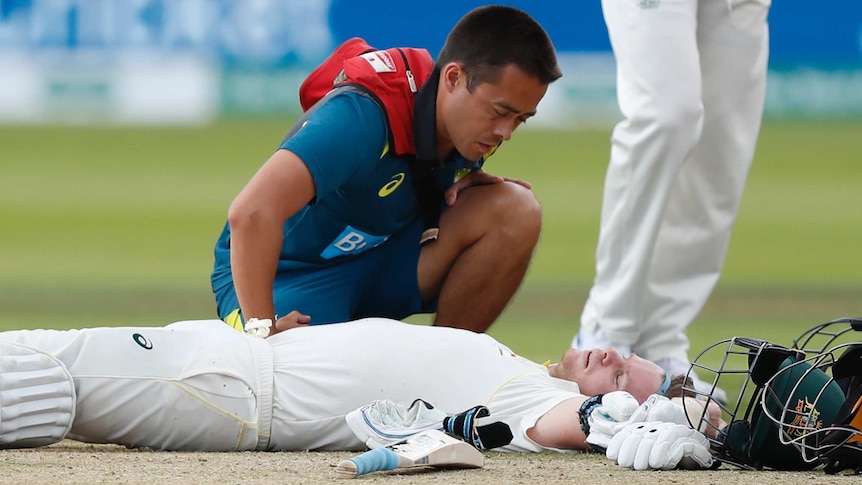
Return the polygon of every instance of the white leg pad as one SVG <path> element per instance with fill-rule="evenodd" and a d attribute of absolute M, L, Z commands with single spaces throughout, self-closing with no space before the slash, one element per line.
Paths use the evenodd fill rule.
<path fill-rule="evenodd" d="M 76 408 L 76 396 L 74 382 L 72 376 L 64 364 L 55 357 L 31 348 L 11 342 L 0 342 L 0 448 L 22 448 L 44 446 L 61 441 L 68 433 L 72 425 Z"/>

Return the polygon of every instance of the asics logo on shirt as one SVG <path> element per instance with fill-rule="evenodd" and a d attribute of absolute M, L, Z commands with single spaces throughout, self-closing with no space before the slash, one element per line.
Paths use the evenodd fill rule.
<path fill-rule="evenodd" d="M 393 193 L 401 184 L 405 178 L 405 173 L 401 172 L 393 175 L 390 181 L 380 188 L 378 192 L 378 196 L 382 198 L 386 197 Z"/>

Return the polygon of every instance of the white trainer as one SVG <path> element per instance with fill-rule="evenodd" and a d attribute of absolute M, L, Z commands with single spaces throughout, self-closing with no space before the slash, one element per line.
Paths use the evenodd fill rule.
<path fill-rule="evenodd" d="M 689 373 L 691 367 L 690 363 L 674 358 L 664 358 L 654 361 L 671 377 L 682 374 L 688 374 L 688 377 L 692 379 L 693 384 L 696 391 L 704 396 L 711 395 L 714 400 L 726 405 L 728 399 L 726 391 L 717 386 L 714 387 L 712 382 L 708 382 L 701 380 L 697 374 L 693 370 Z"/>
<path fill-rule="evenodd" d="M 582 325 L 573 340 L 571 346 L 576 349 L 582 350 L 605 349 L 611 347 L 615 349 L 622 357 L 628 357 L 631 353 L 631 345 L 613 343 L 608 339 L 600 327 L 596 327 L 594 331 L 590 332 Z"/>

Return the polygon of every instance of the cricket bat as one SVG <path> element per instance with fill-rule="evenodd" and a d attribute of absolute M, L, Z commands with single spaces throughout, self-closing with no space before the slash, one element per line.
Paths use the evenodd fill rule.
<path fill-rule="evenodd" d="M 400 442 L 386 447 L 374 449 L 339 463 L 336 468 L 337 478 L 352 479 L 371 472 L 420 467 L 481 468 L 484 464 L 484 457 L 481 452 L 469 444 L 438 430 L 432 429 L 418 433 Z"/>

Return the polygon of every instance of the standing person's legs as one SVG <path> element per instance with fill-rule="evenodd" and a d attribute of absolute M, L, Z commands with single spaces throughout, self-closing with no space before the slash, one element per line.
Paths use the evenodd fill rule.
<path fill-rule="evenodd" d="M 658 238 L 650 270 L 651 282 L 644 301 L 645 329 L 635 349 L 638 354 L 658 362 L 672 372 L 681 368 L 687 369 L 689 341 L 685 330 L 703 307 L 719 278 L 729 242 L 732 227 L 738 212 L 748 172 L 753 158 L 761 121 L 765 92 L 768 52 L 767 1 L 736 1 L 730 10 L 726 3 L 704 0 L 699 4 L 698 37 L 703 77 L 703 98 L 705 114 L 703 135 L 682 170 L 673 191 Z"/>
<path fill-rule="evenodd" d="M 617 63 L 617 96 L 624 119 L 614 128 L 610 160 L 605 182 L 599 239 L 596 252 L 596 277 L 581 318 L 581 329 L 571 345 L 582 349 L 611 344 L 624 351 L 641 337 L 643 322 L 647 315 L 643 306 L 644 295 L 651 279 L 650 268 L 655 242 L 674 180 L 701 133 L 702 119 L 700 64 L 696 38 L 697 10 L 696 0 L 665 0 L 653 9 L 642 3 L 603 0 L 603 9 Z"/>
<path fill-rule="evenodd" d="M 67 437 L 85 442 L 112 443 L 171 450 L 224 451 L 264 449 L 268 439 L 271 408 L 272 364 L 271 348 L 266 341 L 246 336 L 217 321 L 185 322 L 165 327 L 139 327 L 97 328 L 78 330 L 25 330 L 0 333 L 0 356 L 3 374 L 0 387 L 5 392 L 18 392 L 28 381 L 13 377 L 27 373 L 21 357 L 22 352 L 41 360 L 54 360 L 62 363 L 74 383 L 74 420 Z M 28 446 L 24 442 L 4 442 L 5 447 Z M 6 357 L 13 353 L 17 358 L 14 366 Z M 7 412 L 8 402 L 1 402 L 0 412 Z M 17 431 L 7 429 L 4 435 Z"/>

